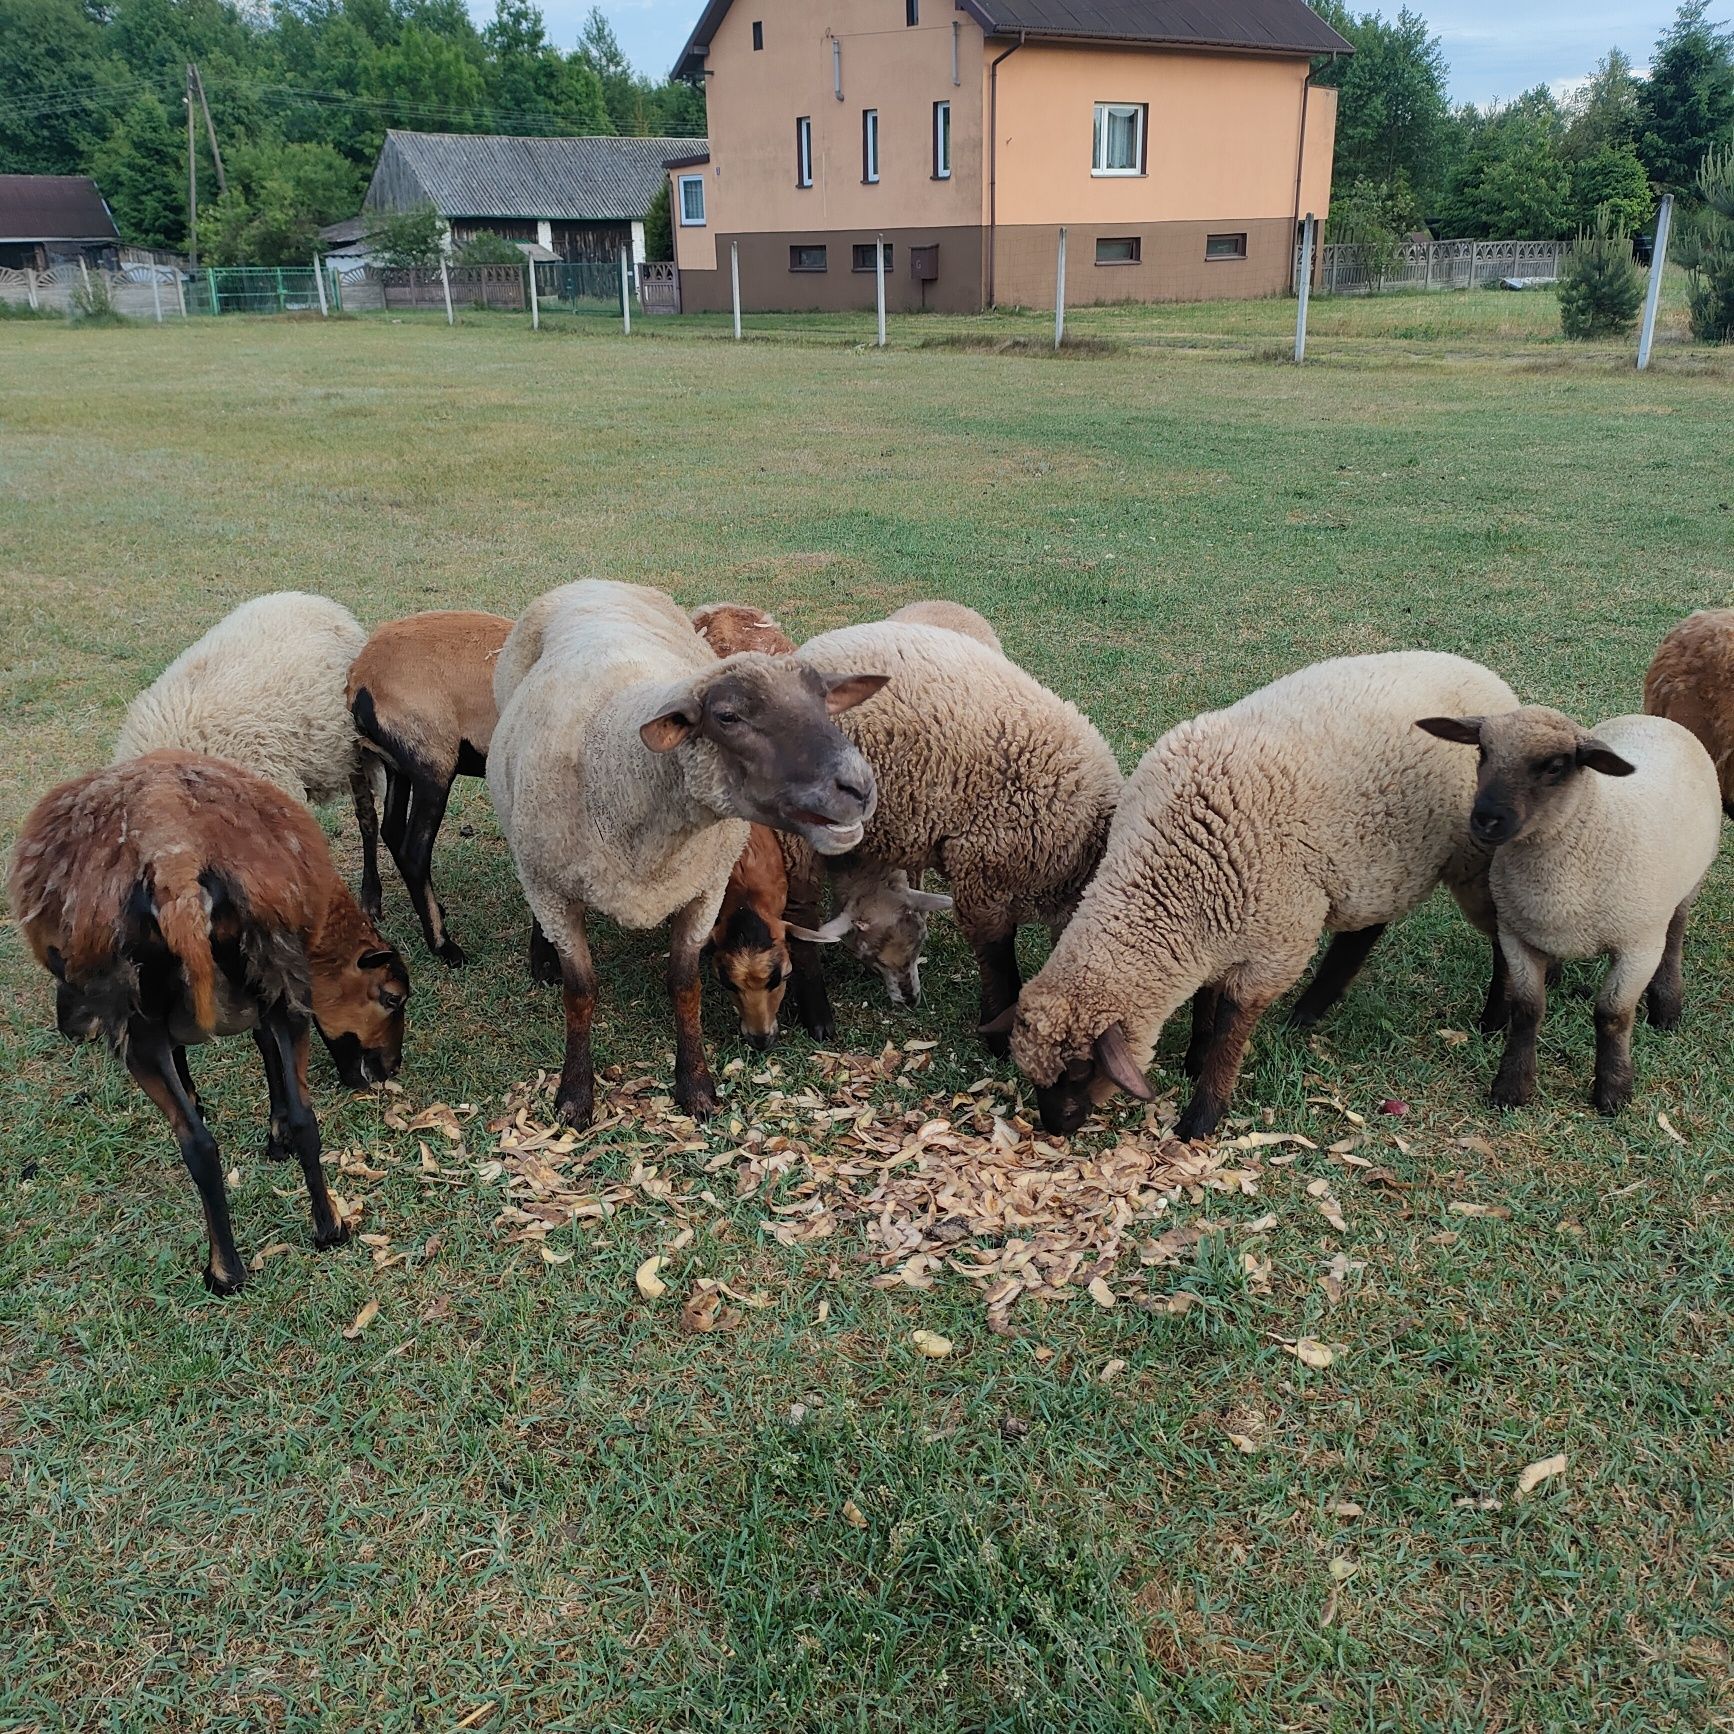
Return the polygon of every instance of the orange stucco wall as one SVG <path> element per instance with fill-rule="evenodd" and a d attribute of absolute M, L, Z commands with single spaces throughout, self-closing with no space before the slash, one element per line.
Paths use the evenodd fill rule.
<path fill-rule="evenodd" d="M 1203 221 L 1290 216 L 1294 209 L 1306 61 L 1221 54 L 1103 49 L 1030 43 L 1002 63 L 998 75 L 997 221 L 1001 224 Z M 1148 172 L 1140 177 L 1096 177 L 1091 172 L 1095 105 L 1104 101 L 1148 104 Z"/>

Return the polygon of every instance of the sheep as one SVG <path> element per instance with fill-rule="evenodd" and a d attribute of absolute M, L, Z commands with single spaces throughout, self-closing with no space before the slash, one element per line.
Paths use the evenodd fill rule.
<path fill-rule="evenodd" d="M 467 955 L 446 929 L 445 911 L 431 885 L 431 856 L 453 783 L 458 776 L 483 777 L 497 710 L 493 689 L 494 665 L 513 622 L 500 615 L 470 611 L 430 611 L 381 625 L 371 634 L 347 671 L 346 704 L 364 744 L 385 766 L 384 838 L 416 911 L 427 948 L 450 968 L 462 967 Z M 355 803 L 365 862 L 360 901 L 365 912 L 378 921 L 382 903 L 374 806 L 370 791 Z"/>
<path fill-rule="evenodd" d="M 694 627 L 706 640 L 719 658 L 749 649 L 774 655 L 794 653 L 795 645 L 774 618 L 756 607 L 733 603 L 711 603 L 693 609 L 690 617 Z"/>
<path fill-rule="evenodd" d="M 813 939 L 842 940 L 878 969 L 895 996 L 913 1004 L 919 997 L 919 950 L 927 915 L 947 900 L 918 890 L 921 872 L 933 867 L 948 880 L 957 918 L 977 958 L 981 984 L 981 1023 L 988 1025 L 1017 998 L 1016 928 L 1027 920 L 1063 923 L 1097 863 L 1122 781 L 1114 755 L 1088 719 L 1007 659 L 956 631 L 925 624 L 888 621 L 842 628 L 811 639 L 797 652 L 797 661 L 825 673 L 870 666 L 893 677 L 885 696 L 845 719 L 842 727 L 875 767 L 880 803 L 858 849 L 839 870 L 840 914 L 819 928 L 817 864 L 805 856 L 790 875 L 796 1007 L 808 1031 L 823 1039 L 835 1028 Z M 1003 1054 L 1005 1035 L 989 1031 L 989 1048 Z"/>
<path fill-rule="evenodd" d="M 1099 869 L 1043 969 L 1023 990 L 1010 1023 L 1012 1056 L 1036 1088 L 1043 1124 L 1052 1132 L 1072 1132 L 1115 1085 L 1147 1101 L 1153 1094 L 1143 1075 L 1165 1021 L 1195 993 L 1193 1036 L 1185 1067 L 1197 1085 L 1176 1130 L 1185 1139 L 1210 1135 L 1225 1109 L 1251 1036 L 1264 1010 L 1301 978 L 1324 928 L 1338 935 L 1296 1012 L 1304 1026 L 1341 996 L 1381 931 L 1444 882 L 1472 924 L 1492 940 L 1496 928 L 1487 883 L 1488 851 L 1466 831 L 1473 790 L 1472 767 L 1415 731 L 1415 716 L 1432 710 L 1514 710 L 1516 698 L 1496 674 L 1461 658 L 1427 651 L 1333 659 L 1298 671 L 1223 709 L 1178 725 L 1151 747 L 1127 782 Z M 1503 984 L 1498 950 L 1485 1020 L 1498 1016 Z"/>
<path fill-rule="evenodd" d="M 1536 1087 L 1536 1040 L 1545 1011 L 1548 968 L 1560 960 L 1604 956 L 1612 960 L 1596 1003 L 1596 1058 L 1592 1101 L 1601 1114 L 1618 1114 L 1632 1094 L 1631 1033 L 1640 997 L 1656 1027 L 1672 1030 L 1682 1014 L 1682 942 L 1690 909 L 1719 849 L 1718 768 L 1695 735 L 1667 717 L 1627 715 L 1609 719 L 1588 732 L 1557 710 L 1532 704 L 1497 716 L 1427 716 L 1417 726 L 1429 735 L 1480 749 L 1468 834 L 1493 852 L 1489 881 L 1507 973 L 1508 1039 L 1490 1096 L 1495 1105 L 1511 1109 L 1529 1103 Z"/>
<path fill-rule="evenodd" d="M 1002 644 L 990 623 L 979 613 L 963 604 L 941 599 L 915 601 L 899 609 L 888 617 L 890 621 L 930 625 L 957 632 L 975 640 L 996 653 L 1004 654 Z"/>
<path fill-rule="evenodd" d="M 350 1082 L 360 1085 L 396 1072 L 401 1056 L 409 982 L 398 954 L 379 937 L 336 873 L 322 833 L 309 811 L 270 783 L 232 763 L 192 753 L 159 750 L 73 779 L 48 792 L 27 817 L 14 853 L 9 882 L 10 905 L 34 957 L 55 977 L 58 1027 L 70 1040 L 104 1039 L 169 1122 L 204 1206 L 210 1247 L 203 1280 L 213 1293 L 232 1294 L 247 1280 L 230 1227 L 222 1165 L 188 1068 L 186 1046 L 250 1030 L 263 1060 L 271 1105 L 265 1156 L 299 1160 L 311 1203 L 315 1247 L 329 1247 L 349 1237 L 327 1190 L 307 1078 L 310 1015 Z"/>
<path fill-rule="evenodd" d="M 704 1053 L 698 971 L 701 942 L 713 927 L 730 873 L 747 841 L 749 820 L 796 831 L 825 855 L 857 844 L 874 807 L 874 773 L 831 718 L 877 693 L 887 677 L 873 672 L 823 675 L 792 658 L 747 651 L 719 661 L 676 604 L 656 589 L 587 579 L 548 592 L 529 606 L 508 637 L 495 670 L 500 716 L 489 755 L 487 783 L 531 911 L 560 962 L 567 1041 L 555 1106 L 566 1122 L 583 1127 L 593 1113 L 594 1083 L 590 1037 L 597 989 L 584 925 L 591 907 L 632 928 L 672 923 L 668 975 L 677 1033 L 675 1100 L 698 1119 L 715 1111 L 717 1098 Z"/>
<path fill-rule="evenodd" d="M 1734 818 L 1734 608 L 1714 608 L 1695 611 L 1665 635 L 1645 676 L 1644 709 L 1647 714 L 1667 718 L 1691 731 L 1705 747 L 1717 771 L 1724 813 Z"/>

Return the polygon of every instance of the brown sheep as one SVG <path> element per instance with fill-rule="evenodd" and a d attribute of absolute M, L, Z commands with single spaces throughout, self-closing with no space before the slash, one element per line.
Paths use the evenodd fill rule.
<path fill-rule="evenodd" d="M 347 686 L 348 707 L 364 742 L 386 767 L 384 824 L 378 829 L 370 795 L 355 802 L 365 852 L 360 904 L 373 919 L 379 919 L 382 901 L 375 837 L 382 833 L 418 915 L 427 948 L 451 968 L 463 966 L 467 955 L 446 930 L 444 909 L 431 888 L 431 856 L 453 783 L 458 776 L 485 777 L 487 751 L 498 716 L 493 687 L 494 664 L 513 622 L 490 612 L 430 611 L 384 624 L 372 633 L 350 667 Z"/>
<path fill-rule="evenodd" d="M 298 1159 L 310 1197 L 317 1248 L 347 1240 L 320 1166 L 320 1139 L 307 1081 L 310 1018 L 317 1025 L 348 1083 L 388 1076 L 399 1066 L 409 985 L 401 960 L 366 918 L 335 871 L 323 834 L 306 808 L 257 775 L 222 760 L 165 749 L 107 767 L 55 787 L 31 810 L 14 852 L 9 887 L 12 909 L 33 955 L 55 977 L 58 1027 L 70 1040 L 104 1039 L 169 1122 L 203 1203 L 210 1245 L 204 1282 L 216 1294 L 234 1294 L 247 1279 L 231 1230 L 222 1166 L 187 1065 L 186 1046 L 248 1030 L 264 1062 L 271 1105 L 266 1157 Z"/>
<path fill-rule="evenodd" d="M 1663 637 L 1644 682 L 1644 712 L 1676 722 L 1696 736 L 1708 752 L 1716 770 L 1724 813 L 1734 818 L 1734 608 L 1714 608 L 1695 611 Z"/>

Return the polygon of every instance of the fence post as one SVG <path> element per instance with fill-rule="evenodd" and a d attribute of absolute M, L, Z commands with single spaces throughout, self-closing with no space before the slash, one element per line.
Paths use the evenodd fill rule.
<path fill-rule="evenodd" d="M 1063 224 L 1058 230 L 1056 275 L 1054 345 L 1056 351 L 1061 348 L 1064 336 L 1067 246 L 1067 228 Z"/>
<path fill-rule="evenodd" d="M 179 316 L 185 321 L 187 314 L 184 286 L 181 273 L 178 267 L 174 267 L 174 280 Z"/>
<path fill-rule="evenodd" d="M 279 314 L 286 311 L 286 294 L 282 267 L 275 267 L 275 283 L 277 294 Z"/>
<path fill-rule="evenodd" d="M 526 258 L 525 267 L 528 277 L 529 299 L 533 330 L 539 330 L 539 304 L 534 260 Z"/>
<path fill-rule="evenodd" d="M 449 276 L 446 257 L 442 254 L 440 263 L 442 287 L 445 309 L 449 327 L 455 323 L 449 281 Z"/>
<path fill-rule="evenodd" d="M 155 322 L 159 324 L 163 324 L 163 315 L 160 291 L 160 275 L 153 259 L 151 270 L 151 281 Z"/>
<path fill-rule="evenodd" d="M 623 322 L 623 333 L 629 337 L 631 331 L 630 290 L 627 246 L 622 245 L 619 254 L 620 290 Z"/>
<path fill-rule="evenodd" d="M 1649 362 L 1666 259 L 1674 196 L 1668 193 L 1662 199 L 1658 212 L 1641 327 L 1637 359 L 1637 370 L 1646 370 Z"/>
<path fill-rule="evenodd" d="M 323 272 L 319 259 L 315 254 L 312 263 L 312 270 L 322 318 L 329 318 L 329 309 Z"/>
<path fill-rule="evenodd" d="M 739 270 L 738 251 L 738 242 L 731 242 L 730 254 L 731 289 L 733 313 L 733 337 L 738 342 L 742 337 L 742 327 Z"/>
<path fill-rule="evenodd" d="M 39 310 L 39 304 L 36 279 L 36 273 L 34 268 L 26 267 L 24 273 L 29 304 L 33 311 Z"/>
<path fill-rule="evenodd" d="M 81 253 L 79 263 L 83 284 L 88 296 L 90 290 L 90 277 L 87 262 Z"/>
<path fill-rule="evenodd" d="M 213 268 L 207 267 L 207 278 L 213 316 L 220 313 L 220 301 L 215 271 Z"/>
<path fill-rule="evenodd" d="M 1305 356 L 1306 328 L 1313 255 L 1315 224 L 1314 213 L 1308 212 L 1305 217 L 1301 246 L 1301 266 L 1299 274 L 1297 301 L 1297 319 L 1294 349 L 1295 363 L 1303 362 Z"/>
<path fill-rule="evenodd" d="M 885 250 L 882 232 L 876 236 L 875 249 L 876 335 L 876 347 L 886 347 Z"/>

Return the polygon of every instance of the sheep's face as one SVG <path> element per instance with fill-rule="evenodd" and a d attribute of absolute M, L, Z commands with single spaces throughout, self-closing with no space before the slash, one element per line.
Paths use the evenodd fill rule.
<path fill-rule="evenodd" d="M 881 882 L 863 884 L 849 890 L 841 915 L 818 934 L 835 933 L 857 959 L 880 975 L 893 1004 L 917 1006 L 921 997 L 920 967 L 931 914 L 952 909 L 951 897 L 910 888 L 906 874 L 899 869 Z"/>
<path fill-rule="evenodd" d="M 1460 718 L 1436 717 L 1419 720 L 1417 726 L 1440 739 L 1477 747 L 1479 763 L 1469 829 L 1476 841 L 1492 848 L 1516 841 L 1557 820 L 1571 809 L 1585 770 L 1611 776 L 1630 776 L 1636 767 L 1561 713 L 1544 706 L 1526 706 L 1504 714 Z"/>
<path fill-rule="evenodd" d="M 779 1033 L 778 1019 L 790 972 L 785 936 L 750 906 L 742 905 L 718 921 L 707 949 L 716 977 L 737 1007 L 742 1039 L 758 1050 L 768 1049 Z"/>
<path fill-rule="evenodd" d="M 1096 1036 L 1085 1053 L 1064 1051 L 1071 1044 L 1057 1028 L 1050 1028 L 1043 1000 L 1026 988 L 1017 1006 L 981 1030 L 985 1034 L 1010 1032 L 1012 1057 L 1035 1086 L 1039 1113 L 1045 1131 L 1066 1136 L 1078 1130 L 1096 1107 L 1121 1088 L 1142 1101 L 1154 1100 L 1154 1092 L 1135 1061 L 1123 1024 L 1116 1019 Z M 1064 1019 L 1067 1007 L 1055 1007 Z"/>
<path fill-rule="evenodd" d="M 393 1076 L 400 1067 L 410 985 L 400 954 L 372 933 L 371 942 L 358 952 L 353 947 L 338 960 L 315 959 L 312 980 L 312 1008 L 315 1022 L 346 1087 L 364 1089 Z"/>
<path fill-rule="evenodd" d="M 686 780 L 698 799 L 713 810 L 800 835 L 820 854 L 837 855 L 857 846 L 878 798 L 872 768 L 832 719 L 875 694 L 889 677 L 872 674 L 822 674 L 792 659 L 748 651 L 732 656 L 665 695 L 660 713 L 641 727 L 641 738 L 653 753 L 692 748 Z"/>

